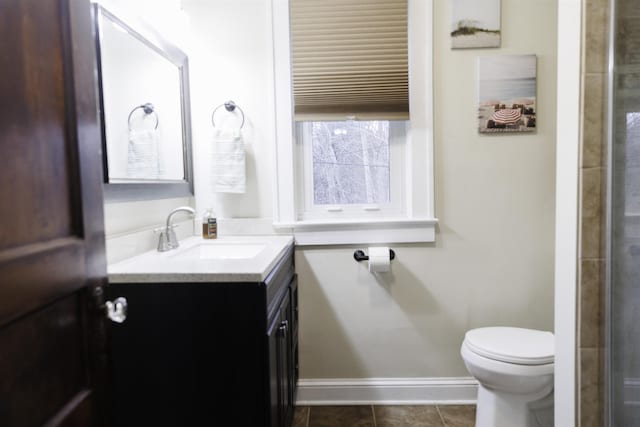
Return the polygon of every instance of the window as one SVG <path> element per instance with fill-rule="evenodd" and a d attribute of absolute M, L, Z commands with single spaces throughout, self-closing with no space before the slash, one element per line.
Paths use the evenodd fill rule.
<path fill-rule="evenodd" d="M 274 94 L 276 109 L 276 187 L 274 221 L 275 227 L 292 228 L 299 244 L 379 243 L 433 241 L 435 237 L 433 207 L 433 165 L 431 94 L 431 0 L 388 0 L 382 1 L 342 0 L 338 2 L 323 0 L 272 0 L 274 46 Z"/>
<path fill-rule="evenodd" d="M 371 206 L 390 203 L 390 162 L 389 121 L 366 121 L 320 122 L 307 122 L 303 124 L 303 139 L 311 142 L 305 145 L 305 165 L 310 170 L 305 176 L 305 181 L 310 181 L 309 199 L 313 205 L 320 206 L 364 205 Z"/>
<path fill-rule="evenodd" d="M 299 167 L 299 176 L 296 182 L 299 199 L 298 219 L 345 218 L 376 218 L 401 215 L 403 210 L 403 196 L 404 178 L 402 171 L 406 134 L 406 123 L 402 121 L 371 120 L 367 121 L 346 120 L 348 121 L 324 121 L 300 122 L 296 129 L 296 140 L 299 144 L 297 163 Z"/>

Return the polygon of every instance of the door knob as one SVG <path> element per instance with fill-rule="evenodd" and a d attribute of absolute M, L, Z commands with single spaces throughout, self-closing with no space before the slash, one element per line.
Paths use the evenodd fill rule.
<path fill-rule="evenodd" d="M 126 298 L 122 297 L 118 297 L 113 301 L 107 301 L 105 304 L 105 308 L 107 317 L 112 321 L 116 323 L 122 323 L 127 319 L 127 314 L 128 304 Z"/>

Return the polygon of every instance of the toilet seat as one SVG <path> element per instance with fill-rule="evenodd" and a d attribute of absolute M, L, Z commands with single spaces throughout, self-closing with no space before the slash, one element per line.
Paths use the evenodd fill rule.
<path fill-rule="evenodd" d="M 480 355 L 471 349 L 465 340 L 461 347 L 461 355 L 469 371 L 471 364 L 483 372 L 490 373 L 492 377 L 499 376 L 508 376 L 531 377 L 550 375 L 554 374 L 554 362 L 550 363 L 538 365 L 528 365 L 504 362 L 491 358 Z"/>
<path fill-rule="evenodd" d="M 510 327 L 488 327 L 470 330 L 466 333 L 463 345 L 472 352 L 482 357 L 501 362 L 529 366 L 553 364 L 554 360 L 554 335 L 550 332 Z"/>

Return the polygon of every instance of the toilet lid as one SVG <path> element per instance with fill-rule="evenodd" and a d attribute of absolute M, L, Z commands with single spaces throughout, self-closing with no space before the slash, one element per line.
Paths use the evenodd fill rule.
<path fill-rule="evenodd" d="M 470 350 L 481 356 L 504 362 L 525 365 L 538 365 L 554 363 L 554 336 L 552 332 L 510 327 L 488 327 L 469 330 L 465 336 L 465 343 Z"/>

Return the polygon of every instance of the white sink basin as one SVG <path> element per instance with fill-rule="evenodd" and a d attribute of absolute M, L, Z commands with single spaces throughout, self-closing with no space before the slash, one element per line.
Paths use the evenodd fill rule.
<path fill-rule="evenodd" d="M 240 242 L 204 242 L 184 249 L 178 248 L 176 253 L 172 254 L 171 258 L 178 259 L 201 259 L 205 260 L 210 259 L 251 259 L 255 257 L 266 248 L 267 244 L 252 244 Z"/>
<path fill-rule="evenodd" d="M 178 249 L 162 252 L 152 250 L 108 266 L 109 280 L 114 283 L 182 283 L 205 282 L 232 282 L 253 283 L 265 280 L 268 274 L 293 243 L 292 236 L 266 236 L 221 236 L 214 240 L 205 240 L 200 237 L 192 237 L 181 240 Z"/>

